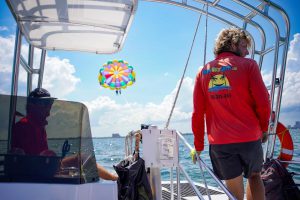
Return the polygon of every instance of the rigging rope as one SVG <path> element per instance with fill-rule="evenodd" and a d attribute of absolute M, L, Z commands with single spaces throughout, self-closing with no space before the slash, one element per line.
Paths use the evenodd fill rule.
<path fill-rule="evenodd" d="M 205 30 L 205 36 L 204 51 L 203 66 L 205 66 L 206 62 L 206 58 L 207 42 L 207 32 L 208 16 L 208 4 L 206 4 L 206 15 Z M 210 193 L 209 193 L 207 184 L 206 180 L 204 176 L 203 170 L 202 169 L 200 165 L 201 172 L 202 170 L 202 175 L 204 180 L 206 191 L 207 194 L 209 198 L 209 200 L 211 200 L 211 198 Z"/>
<path fill-rule="evenodd" d="M 206 57 L 207 43 L 207 31 L 208 17 L 208 3 L 206 6 L 206 14 L 205 29 L 205 36 L 204 49 L 203 64 L 204 67 L 206 63 Z"/>
<path fill-rule="evenodd" d="M 181 88 L 183 80 L 185 76 L 186 70 L 189 63 L 190 58 L 194 44 L 195 40 L 198 30 L 202 15 L 202 12 L 199 17 L 198 21 L 194 35 L 193 39 L 189 53 L 185 66 L 182 76 L 180 80 L 180 81 L 175 97 L 170 113 L 168 119 L 166 123 L 165 129 L 167 129 L 169 125 L 174 109 L 178 98 L 179 92 Z M 205 43 L 205 50 L 204 50 L 206 53 L 206 40 Z M 207 29 L 207 20 L 206 22 L 206 31 Z M 204 3 L 202 10 L 203 10 L 205 5 Z M 207 8 L 206 10 L 206 15 L 207 13 Z M 204 36 L 207 37 L 207 35 Z M 207 39 L 206 37 L 205 40 Z M 208 5 L 207 6 L 208 8 Z"/>
<path fill-rule="evenodd" d="M 167 129 L 169 125 L 170 121 L 171 118 L 177 101 L 180 89 L 181 89 L 182 83 L 185 76 L 186 70 L 189 63 L 190 58 L 191 54 L 194 44 L 195 40 L 198 30 L 202 15 L 202 12 L 199 17 L 199 19 L 196 28 L 191 46 L 187 60 L 185 66 L 178 88 L 176 92 L 176 94 L 172 107 L 170 114 L 166 123 L 165 129 Z M 204 61 L 203 67 L 205 64 L 206 60 L 206 56 L 207 38 L 207 30 L 208 12 L 208 4 L 204 4 L 202 10 L 204 10 L 205 5 L 206 7 L 206 13 L 205 32 L 205 41 L 204 52 L 204 56 L 203 63 Z M 203 180 L 204 180 L 206 192 L 208 196 L 209 200 L 211 200 L 211 197 L 208 188 L 206 179 L 204 175 L 204 170 L 203 172 L 202 166 L 199 161 L 199 165 Z M 171 175 L 173 178 L 173 172 L 171 168 Z M 200 160 L 200 159 L 198 156 L 198 160 Z"/>

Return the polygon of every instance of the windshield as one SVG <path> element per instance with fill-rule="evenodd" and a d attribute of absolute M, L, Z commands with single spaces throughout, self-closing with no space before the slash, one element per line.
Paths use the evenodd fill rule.
<path fill-rule="evenodd" d="M 4 95 L 0 95 L 0 134 L 1 176 L 1 181 L 49 182 L 84 183 L 97 181 L 98 177 L 94 152 L 87 108 L 81 103 L 57 100 L 49 98 L 43 98 L 39 99 L 35 98 L 20 97 Z M 13 113 L 13 122 L 9 130 L 9 113 Z M 9 107 L 13 98 L 16 100 L 16 106 Z"/>

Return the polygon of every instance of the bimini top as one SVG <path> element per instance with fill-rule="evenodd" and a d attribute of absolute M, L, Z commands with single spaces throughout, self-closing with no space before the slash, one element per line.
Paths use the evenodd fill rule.
<path fill-rule="evenodd" d="M 57 1 L 51 0 L 6 0 L 18 24 L 29 43 L 38 48 L 50 50 L 63 50 L 80 51 L 98 53 L 113 53 L 119 51 L 122 47 L 128 32 L 137 7 L 137 0 L 115 0 L 111 1 L 101 0 L 61 0 Z"/>

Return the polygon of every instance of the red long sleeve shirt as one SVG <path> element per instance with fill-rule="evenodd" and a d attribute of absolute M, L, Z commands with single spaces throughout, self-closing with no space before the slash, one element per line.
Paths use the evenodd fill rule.
<path fill-rule="evenodd" d="M 34 121 L 27 117 L 23 117 L 19 122 L 15 124 L 13 128 L 12 141 L 12 149 L 19 148 L 23 150 L 25 154 L 30 155 L 38 155 L 45 150 L 48 150 L 47 136 L 46 132 L 45 127 L 42 126 L 35 123 Z"/>
<path fill-rule="evenodd" d="M 210 144 L 225 144 L 247 142 L 254 141 L 260 139 L 263 132 L 267 131 L 270 112 L 270 105 L 268 92 L 265 86 L 257 64 L 254 60 L 237 56 L 229 52 L 225 52 L 218 55 L 216 59 L 206 64 L 202 70 L 198 74 L 196 78 L 194 90 L 194 108 L 192 116 L 192 130 L 194 134 L 194 144 L 197 151 L 202 151 L 204 148 L 204 122 L 206 122 L 208 140 Z"/>

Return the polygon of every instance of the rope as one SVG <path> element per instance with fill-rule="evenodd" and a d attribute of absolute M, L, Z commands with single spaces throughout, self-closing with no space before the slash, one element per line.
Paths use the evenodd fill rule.
<path fill-rule="evenodd" d="M 280 146 L 281 144 L 281 150 L 284 143 L 284 139 L 285 133 L 289 130 L 287 129 L 284 130 L 282 132 L 278 133 L 278 137 L 281 136 L 281 141 Z"/>
<path fill-rule="evenodd" d="M 176 92 L 176 94 L 170 113 L 168 119 L 166 123 L 165 129 L 167 129 L 169 125 L 174 109 L 178 98 L 179 92 L 181 88 L 183 80 L 185 76 L 186 71 L 190 58 L 191 54 L 194 44 L 195 40 L 198 30 L 202 15 L 202 12 L 199 17 L 198 21 L 194 35 L 193 39 L 189 53 L 185 66 L 178 88 Z M 204 4 L 202 9 L 204 9 L 204 5 L 205 6 Z"/>
<path fill-rule="evenodd" d="M 206 62 L 206 57 L 207 43 L 207 32 L 208 28 L 207 30 L 208 16 L 208 3 L 206 6 L 206 14 L 205 29 L 205 35 L 204 50 L 204 55 L 203 62 L 203 66 L 205 66 Z"/>
<path fill-rule="evenodd" d="M 198 30 L 202 15 L 202 12 L 199 17 L 198 22 L 196 28 L 191 46 L 187 60 L 185 66 L 177 91 L 176 90 L 176 95 L 173 103 L 171 111 L 166 124 L 165 129 L 167 129 L 169 125 L 170 121 L 171 118 L 177 101 L 180 89 L 181 89 L 182 83 L 185 76 L 186 70 L 189 63 L 190 58 L 191 54 L 194 44 L 195 40 Z M 207 36 L 207 30 L 208 12 L 208 4 L 205 4 L 204 4 L 202 10 L 204 10 L 205 5 L 206 5 L 206 14 L 205 33 L 205 37 L 204 56 L 204 62 L 203 67 L 206 61 L 206 54 Z M 200 170 L 205 184 L 206 192 L 208 196 L 209 200 L 211 200 L 211 197 L 208 191 L 208 188 L 206 179 L 201 165 L 199 161 L 200 166 Z M 199 157 L 198 160 L 200 160 Z"/>
<path fill-rule="evenodd" d="M 208 4 L 206 4 L 206 14 L 205 29 L 205 36 L 204 51 L 203 66 L 205 66 L 206 62 L 206 57 L 207 41 L 207 32 L 208 28 L 207 30 L 208 16 Z M 202 174 L 202 175 L 205 185 L 206 192 L 208 196 L 209 200 L 211 200 L 211 196 L 209 192 L 206 179 L 204 175 L 204 173 L 201 166 L 200 167 Z"/>

